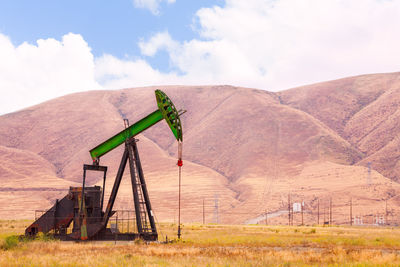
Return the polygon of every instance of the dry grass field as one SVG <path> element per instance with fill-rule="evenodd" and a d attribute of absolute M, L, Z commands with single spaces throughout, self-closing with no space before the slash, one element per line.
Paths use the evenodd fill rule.
<path fill-rule="evenodd" d="M 166 243 L 122 242 L 87 242 L 83 243 L 55 241 L 43 236 L 33 241 L 19 241 L 15 236 L 21 234 L 30 221 L 24 220 L 12 221 L 0 221 L 0 266 L 270 266 L 400 266 L 400 229 L 396 228 L 323 227 L 300 227 L 249 225 L 208 225 L 192 224 L 183 226 L 183 240 Z M 160 234 L 164 240 L 166 235 L 171 239 L 175 238 L 176 225 L 170 224 L 160 224 Z"/>

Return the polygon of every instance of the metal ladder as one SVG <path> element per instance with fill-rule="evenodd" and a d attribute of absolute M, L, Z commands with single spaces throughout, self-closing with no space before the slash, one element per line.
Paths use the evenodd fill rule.
<path fill-rule="evenodd" d="M 142 184 L 139 182 L 140 180 L 138 176 L 138 172 L 135 172 L 135 177 L 138 195 L 139 203 L 139 208 L 140 218 L 142 226 L 142 230 L 144 233 L 148 233 L 152 230 L 148 223 L 147 214 L 146 204 L 143 195 L 142 188 Z"/>

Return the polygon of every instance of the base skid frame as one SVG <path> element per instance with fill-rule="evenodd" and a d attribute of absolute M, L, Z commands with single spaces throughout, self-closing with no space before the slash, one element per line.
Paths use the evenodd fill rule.
<path fill-rule="evenodd" d="M 55 234 L 52 236 L 56 239 L 63 241 L 89 242 L 92 241 L 133 241 L 137 239 L 140 239 L 146 241 L 157 241 L 159 235 L 150 233 L 148 234 L 128 233 L 114 233 L 108 228 L 102 231 L 101 231 L 90 239 L 86 240 L 75 239 L 68 235 L 64 234 Z"/>

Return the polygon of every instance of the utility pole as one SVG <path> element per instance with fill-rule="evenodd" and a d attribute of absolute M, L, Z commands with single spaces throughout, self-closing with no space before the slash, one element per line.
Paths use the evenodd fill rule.
<path fill-rule="evenodd" d="M 351 227 L 353 223 L 352 210 L 352 198 L 350 198 L 350 223 Z"/>
<path fill-rule="evenodd" d="M 288 195 L 288 224 L 290 227 L 291 223 L 291 209 L 290 196 L 290 192 Z"/>
<path fill-rule="evenodd" d="M 330 207 L 329 212 L 330 210 L 329 218 L 330 216 L 329 220 L 329 224 L 331 227 L 332 223 L 332 198 L 330 198 Z"/>
<path fill-rule="evenodd" d="M 268 225 L 268 214 L 266 209 L 265 212 L 265 225 Z"/>
<path fill-rule="evenodd" d="M 318 204 L 317 208 L 318 207 L 317 212 L 318 216 L 317 214 L 317 225 L 321 224 L 320 223 L 320 201 L 318 197 Z"/>
<path fill-rule="evenodd" d="M 387 217 L 388 213 L 387 204 L 387 198 L 385 201 L 385 224 L 387 225 L 388 224 Z"/>
<path fill-rule="evenodd" d="M 304 219 L 303 212 L 304 206 L 304 202 L 302 199 L 301 206 L 301 217 L 302 221 L 301 225 L 304 226 Z"/>
<path fill-rule="evenodd" d="M 205 223 L 205 201 L 203 197 L 203 226 Z"/>

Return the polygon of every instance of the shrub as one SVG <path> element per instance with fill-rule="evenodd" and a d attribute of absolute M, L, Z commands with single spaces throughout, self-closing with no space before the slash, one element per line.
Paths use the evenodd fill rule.
<path fill-rule="evenodd" d="M 48 242 L 49 241 L 53 241 L 55 240 L 53 236 L 49 234 L 45 234 L 45 233 L 40 232 L 36 235 L 35 240 L 40 241 Z"/>
<path fill-rule="evenodd" d="M 305 234 L 315 234 L 316 233 L 316 229 L 315 228 L 311 228 L 313 229 L 310 229 L 310 231 L 302 232 Z"/>
<path fill-rule="evenodd" d="M 18 246 L 19 241 L 19 237 L 15 235 L 10 236 L 6 237 L 1 247 L 4 250 L 8 250 L 13 248 L 17 246 Z"/>

